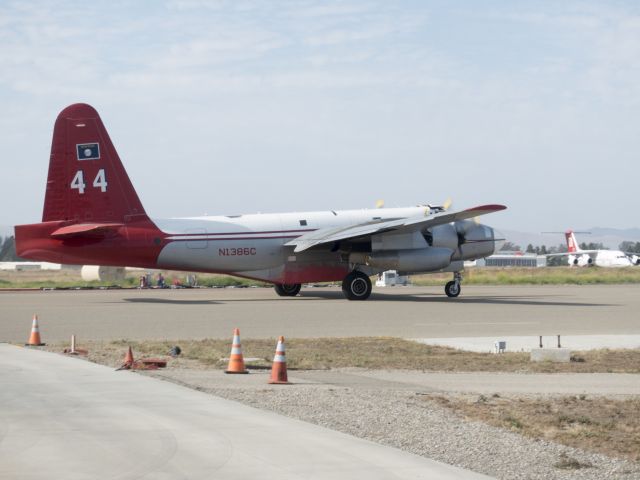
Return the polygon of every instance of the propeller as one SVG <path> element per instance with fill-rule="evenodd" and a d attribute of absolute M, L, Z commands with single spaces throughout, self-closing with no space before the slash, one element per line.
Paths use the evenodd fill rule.
<path fill-rule="evenodd" d="M 426 215 L 434 213 L 442 213 L 446 211 L 451 207 L 452 203 L 452 199 L 450 197 L 441 205 L 433 205 L 429 204 L 425 205 L 420 205 L 418 206 L 423 206 L 427 208 L 427 210 L 425 214 Z"/>

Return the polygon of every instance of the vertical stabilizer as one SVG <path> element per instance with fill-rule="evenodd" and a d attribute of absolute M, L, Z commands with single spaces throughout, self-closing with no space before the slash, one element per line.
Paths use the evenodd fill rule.
<path fill-rule="evenodd" d="M 572 230 L 569 230 L 565 232 L 565 234 L 568 251 L 569 253 L 573 253 L 580 252 L 581 250 L 578 244 L 576 239 L 575 234 Z"/>
<path fill-rule="evenodd" d="M 146 214 L 104 126 L 96 110 L 87 104 L 75 104 L 66 108 L 58 115 L 54 129 L 42 221 L 102 222 L 111 222 L 124 223 L 136 217 Z"/>

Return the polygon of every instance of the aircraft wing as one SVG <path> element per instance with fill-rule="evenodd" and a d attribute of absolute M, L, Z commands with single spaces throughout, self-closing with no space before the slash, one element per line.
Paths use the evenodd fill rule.
<path fill-rule="evenodd" d="M 344 227 L 319 229 L 296 238 L 284 245 L 295 246 L 294 252 L 301 252 L 318 245 L 336 242 L 341 240 L 365 238 L 377 234 L 393 231 L 411 231 L 422 230 L 427 228 L 494 212 L 506 209 L 504 205 L 484 205 L 452 213 L 444 212 L 426 216 L 420 216 L 371 222 Z"/>

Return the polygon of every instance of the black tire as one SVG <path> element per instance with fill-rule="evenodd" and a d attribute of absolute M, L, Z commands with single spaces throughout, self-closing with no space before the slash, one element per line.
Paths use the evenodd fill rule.
<path fill-rule="evenodd" d="M 461 291 L 461 287 L 460 284 L 454 281 L 449 281 L 445 286 L 445 292 L 448 297 L 452 297 L 453 298 L 458 297 Z"/>
<path fill-rule="evenodd" d="M 370 296 L 372 289 L 372 285 L 368 276 L 359 271 L 353 271 L 346 276 L 342 283 L 342 290 L 346 298 L 350 300 L 366 300 Z"/>
<path fill-rule="evenodd" d="M 301 289 L 301 284 L 274 284 L 274 288 L 276 292 L 279 296 L 289 297 L 293 297 L 297 296 Z"/>

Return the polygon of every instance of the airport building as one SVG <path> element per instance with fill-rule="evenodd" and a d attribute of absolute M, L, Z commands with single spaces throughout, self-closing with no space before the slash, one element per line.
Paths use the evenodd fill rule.
<path fill-rule="evenodd" d="M 546 256 L 533 253 L 525 253 L 517 251 L 504 251 L 486 258 L 477 260 L 476 266 L 480 267 L 484 266 L 489 267 L 529 267 L 533 268 L 546 266 Z"/>
<path fill-rule="evenodd" d="M 58 264 L 47 262 L 26 262 L 22 261 L 20 262 L 0 262 L 0 270 L 5 271 L 22 271 L 45 270 L 61 270 L 62 266 Z"/>

